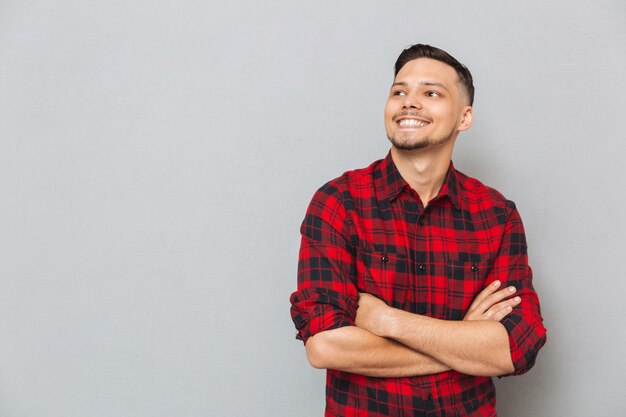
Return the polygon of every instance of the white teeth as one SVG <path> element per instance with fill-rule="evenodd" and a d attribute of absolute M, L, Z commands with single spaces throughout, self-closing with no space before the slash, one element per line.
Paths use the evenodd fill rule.
<path fill-rule="evenodd" d="M 428 124 L 429 123 L 413 119 L 404 119 L 399 122 L 400 127 L 401 126 L 406 127 L 412 127 L 416 126 L 418 127 L 422 127 Z"/>

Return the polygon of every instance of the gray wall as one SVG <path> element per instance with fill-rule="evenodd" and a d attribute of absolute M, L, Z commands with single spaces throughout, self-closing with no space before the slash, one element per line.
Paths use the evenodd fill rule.
<path fill-rule="evenodd" d="M 430 1 L 256 2 L 156 1 L 0 0 L 0 417 L 165 416 L 322 416 L 324 372 L 309 368 L 289 316 L 288 295 L 294 290 L 299 224 L 313 191 L 327 180 L 384 156 L 389 146 L 384 135 L 382 112 L 396 56 L 406 45 L 424 41 L 448 50 L 473 70 L 477 91 L 475 126 L 460 137 L 454 158 L 457 168 L 497 188 L 516 202 L 524 219 L 549 339 L 534 369 L 525 376 L 497 381 L 502 416 L 624 416 L 625 355 L 618 353 L 624 345 L 626 222 L 623 111 L 626 107 L 626 3 L 620 0 L 585 1 L 467 2 Z"/>

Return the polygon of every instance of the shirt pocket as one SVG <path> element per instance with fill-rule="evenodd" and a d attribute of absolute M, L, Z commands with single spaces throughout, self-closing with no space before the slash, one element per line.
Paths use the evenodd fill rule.
<path fill-rule="evenodd" d="M 470 305 L 476 296 L 484 289 L 491 263 L 492 262 L 486 260 L 476 261 L 462 261 L 448 260 L 446 264 L 447 291 L 446 310 L 445 318 L 448 320 L 462 320 Z"/>
<path fill-rule="evenodd" d="M 383 300 L 389 305 L 396 308 L 401 308 L 405 302 L 408 290 L 408 260 L 406 254 L 376 252 L 361 248 L 357 248 L 356 269 L 357 287 L 359 291 L 371 294 Z"/>

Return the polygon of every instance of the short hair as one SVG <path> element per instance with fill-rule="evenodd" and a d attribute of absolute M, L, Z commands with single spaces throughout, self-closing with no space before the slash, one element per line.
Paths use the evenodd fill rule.
<path fill-rule="evenodd" d="M 420 58 L 430 58 L 444 63 L 452 67 L 456 72 L 460 82 L 463 86 L 467 95 L 470 106 L 473 105 L 474 97 L 474 90 L 473 79 L 469 69 L 444 50 L 429 45 L 421 44 L 415 44 L 403 50 L 399 56 L 395 64 L 395 77 L 405 64 L 413 60 Z"/>

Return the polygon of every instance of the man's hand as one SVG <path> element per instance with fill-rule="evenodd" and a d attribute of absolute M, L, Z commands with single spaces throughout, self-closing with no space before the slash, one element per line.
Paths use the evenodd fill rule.
<path fill-rule="evenodd" d="M 520 303 L 520 297 L 512 297 L 517 290 L 513 287 L 509 287 L 499 290 L 501 282 L 496 280 L 483 289 L 474 299 L 463 319 L 465 321 L 491 320 L 496 321 L 500 321 L 513 310 L 511 309 Z M 393 325 L 393 320 L 390 313 L 393 308 L 389 306 L 383 301 L 372 295 L 367 293 L 360 293 L 356 318 L 354 323 L 359 327 L 368 330 L 373 333 L 385 337 L 390 331 L 389 326 Z"/>
<path fill-rule="evenodd" d="M 505 328 L 499 321 L 511 312 L 513 306 L 520 303 L 519 297 L 513 297 L 516 290 L 509 287 L 499 290 L 501 282 L 490 284 L 476 296 L 463 320 L 441 320 L 390 307 L 383 301 L 369 294 L 360 293 L 355 325 L 382 337 L 394 340 L 458 372 L 470 375 L 487 376 L 504 375 L 514 371 L 510 352 L 508 335 Z"/>
<path fill-rule="evenodd" d="M 357 313 L 355 320 L 356 326 L 367 330 L 377 335 L 385 337 L 387 326 L 393 324 L 386 319 L 388 318 L 386 314 L 393 307 L 388 306 L 385 302 L 370 294 L 366 293 L 360 293 L 359 297 Z"/>
<path fill-rule="evenodd" d="M 500 321 L 512 311 L 512 308 L 519 304 L 521 301 L 520 297 L 509 298 L 516 292 L 516 288 L 511 286 L 498 291 L 498 289 L 501 285 L 500 281 L 496 280 L 489 285 L 476 296 L 465 315 L 463 321 L 487 320 Z"/>

